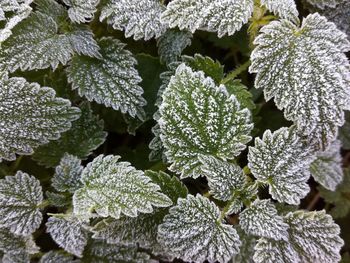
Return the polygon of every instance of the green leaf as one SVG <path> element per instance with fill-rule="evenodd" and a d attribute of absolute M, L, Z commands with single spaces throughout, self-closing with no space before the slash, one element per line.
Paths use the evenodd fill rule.
<path fill-rule="evenodd" d="M 309 136 L 310 142 L 320 149 L 324 149 L 336 138 L 338 127 L 344 123 L 343 110 L 348 108 L 350 95 L 348 74 L 350 69 L 349 61 L 344 53 L 350 50 L 350 44 L 346 35 L 339 30 L 325 18 L 316 13 L 310 15 L 304 19 L 300 27 L 286 20 L 272 22 L 261 29 L 261 33 L 255 40 L 256 47 L 251 56 L 252 64 L 250 68 L 250 73 L 257 73 L 255 84 L 256 88 L 264 88 L 265 99 L 270 100 L 273 96 L 278 109 L 284 109 L 285 118 L 296 123 L 300 132 L 304 135 Z"/>
<path fill-rule="evenodd" d="M 60 207 L 70 206 L 71 204 L 71 195 L 68 195 L 64 193 L 58 193 L 47 191 L 45 192 L 48 201 L 51 206 Z"/>
<path fill-rule="evenodd" d="M 296 4 L 294 0 L 286 0 L 282 1 L 278 0 L 261 0 L 261 5 L 262 5 L 266 6 L 268 10 L 272 11 L 273 13 L 277 15 L 281 18 L 288 19 L 294 22 L 298 22 L 298 18 L 299 12 L 298 12 Z"/>
<path fill-rule="evenodd" d="M 149 177 L 145 176 L 143 172 L 135 169 L 127 162 L 118 162 L 120 157 L 111 155 L 104 157 L 101 155 L 92 160 L 83 171 L 81 178 L 83 183 L 83 187 L 75 192 L 73 199 L 74 213 L 79 216 L 88 217 L 92 217 L 94 213 L 102 217 L 110 216 L 117 219 L 123 214 L 132 217 L 136 217 L 138 212 L 145 213 L 149 213 L 153 212 L 152 206 L 161 207 L 166 207 L 172 204 L 171 200 L 159 191 L 160 187 L 153 183 Z"/>
<path fill-rule="evenodd" d="M 94 15 L 94 14 L 97 10 L 97 5 L 99 4 L 100 0 L 87 0 L 89 1 L 83 0 L 63 0 L 64 3 L 70 7 L 68 11 L 69 18 L 74 22 L 79 23 L 84 23 L 88 22 L 93 19 Z"/>
<path fill-rule="evenodd" d="M 104 125 L 103 120 L 100 120 L 97 115 L 94 115 L 88 103 L 82 103 L 80 107 L 81 111 L 81 115 L 79 119 L 73 122 L 71 129 L 61 135 L 59 139 L 40 146 L 35 151 L 33 155 L 33 159 L 42 165 L 49 167 L 53 167 L 59 164 L 60 160 L 64 156 L 65 152 L 78 157 L 83 160 L 92 153 L 92 151 L 96 149 L 103 144 L 107 136 L 107 133 L 103 131 Z"/>
<path fill-rule="evenodd" d="M 233 94 L 237 99 L 241 106 L 250 110 L 255 110 L 256 106 L 253 100 L 253 94 L 249 92 L 247 87 L 246 86 L 242 84 L 240 80 L 235 79 L 225 83 L 225 85 L 229 94 Z"/>
<path fill-rule="evenodd" d="M 1 180 L 0 181 L 0 227 L 4 227 L 9 228 L 10 231 L 18 235 L 27 235 L 34 232 L 40 226 L 42 219 L 42 214 L 40 211 L 39 206 L 43 200 L 43 195 L 39 180 L 32 176 L 20 171 L 19 171 L 13 176 L 8 176 Z"/>
<path fill-rule="evenodd" d="M 168 86 L 163 94 L 163 101 L 160 107 L 160 118 L 158 122 L 160 126 L 160 136 L 164 146 L 167 159 L 172 164 L 169 169 L 181 174 L 181 178 L 192 177 L 196 178 L 202 175 L 200 164 L 198 157 L 202 154 L 212 155 L 222 159 L 232 159 L 245 149 L 245 144 L 251 140 L 249 134 L 253 127 L 250 121 L 250 113 L 248 109 L 241 109 L 239 104 L 234 96 L 229 96 L 224 85 L 216 86 L 213 80 L 205 77 L 203 72 L 194 72 L 182 63 L 177 69 Z"/>

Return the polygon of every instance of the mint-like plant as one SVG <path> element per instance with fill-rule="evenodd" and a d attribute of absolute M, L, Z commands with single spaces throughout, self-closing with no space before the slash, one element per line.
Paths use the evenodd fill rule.
<path fill-rule="evenodd" d="M 0 0 L 0 262 L 67 263 L 125 262 L 316 263 L 346 262 L 348 255 L 347 223 L 350 218 L 350 176 L 349 160 L 350 138 L 350 65 L 348 56 L 350 49 L 350 4 L 346 0 L 37 0 Z"/>

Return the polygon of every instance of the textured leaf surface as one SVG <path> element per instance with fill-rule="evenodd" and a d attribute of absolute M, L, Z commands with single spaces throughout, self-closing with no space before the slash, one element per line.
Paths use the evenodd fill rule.
<path fill-rule="evenodd" d="M 1 180 L 0 181 L 0 226 L 5 227 L 10 229 L 10 231 L 18 235 L 27 235 L 35 231 L 39 227 L 42 220 L 42 215 L 38 207 L 43 200 L 43 195 L 39 180 L 34 177 L 20 171 L 18 171 L 15 176 L 8 176 Z"/>
<path fill-rule="evenodd" d="M 76 261 L 74 260 L 72 255 L 68 255 L 65 253 L 60 252 L 62 251 L 51 251 L 49 252 L 44 254 L 40 260 L 39 263 L 77 263 L 80 261 Z"/>
<path fill-rule="evenodd" d="M 292 21 L 298 21 L 298 17 L 299 11 L 298 13 L 297 7 L 294 0 L 283 0 L 285 1 L 277 0 L 261 0 L 261 4 L 267 7 L 268 9 L 281 18 L 288 19 Z"/>
<path fill-rule="evenodd" d="M 97 10 L 96 8 L 100 0 L 64 0 L 64 3 L 70 7 L 68 11 L 69 18 L 74 22 L 79 23 L 84 23 L 88 22 L 93 19 L 94 14 Z"/>
<path fill-rule="evenodd" d="M 15 153 L 20 154 L 32 154 L 34 148 L 46 143 L 50 140 L 58 139 L 61 133 L 70 128 L 70 122 L 79 117 L 79 109 L 71 107 L 70 102 L 60 98 L 56 98 L 54 90 L 50 88 L 42 87 L 35 83 L 28 83 L 24 78 L 9 78 L 5 75 L 0 76 L 0 159 L 13 160 L 16 158 Z"/>
<path fill-rule="evenodd" d="M 100 19 L 101 21 L 107 18 L 107 23 L 112 25 L 114 29 L 120 30 L 124 30 L 126 38 L 133 36 L 134 40 L 139 40 L 141 39 L 148 40 L 154 37 L 158 38 L 166 31 L 166 27 L 160 22 L 160 16 L 166 7 L 157 0 L 109 0 L 108 4 L 102 9 Z"/>
<path fill-rule="evenodd" d="M 143 90 L 138 84 L 142 81 L 135 67 L 136 61 L 131 52 L 124 49 L 125 45 L 118 40 L 110 38 L 103 38 L 98 42 L 101 48 L 101 52 L 102 58 L 91 58 L 87 56 L 76 56 L 74 57 L 68 70 L 68 80 L 73 84 L 73 89 L 77 89 L 81 97 L 85 96 L 88 100 L 103 104 L 116 110 L 120 110 L 123 114 L 127 112 L 132 116 L 138 115 L 139 118 L 142 119 L 142 108 L 147 102 L 142 98 Z"/>
<path fill-rule="evenodd" d="M 315 180 L 328 190 L 334 191 L 339 183 L 343 180 L 342 162 L 342 158 L 340 153 L 341 145 L 340 141 L 336 140 L 325 150 L 327 151 L 317 153 L 316 157 L 317 157 L 315 161 L 311 164 L 310 169 L 311 174 Z"/>
<path fill-rule="evenodd" d="M 93 212 L 103 217 L 110 216 L 117 219 L 123 214 L 132 217 L 136 217 L 138 212 L 145 213 L 149 213 L 153 212 L 152 206 L 161 207 L 166 207 L 172 204 L 171 200 L 159 191 L 161 187 L 151 182 L 150 178 L 145 176 L 143 172 L 135 169 L 127 162 L 118 162 L 120 157 L 111 155 L 104 157 L 101 155 L 92 160 L 83 171 L 81 178 L 83 183 L 83 187 L 75 192 L 73 199 L 74 211 L 77 215 L 91 217 Z"/>
<path fill-rule="evenodd" d="M 193 33 L 198 29 L 204 29 L 210 31 L 216 31 L 219 37 L 226 35 L 233 35 L 236 31 L 240 30 L 243 24 L 247 23 L 253 12 L 253 0 L 178 0 L 174 0 L 169 3 L 166 10 L 162 15 L 162 21 L 167 24 L 172 28 L 178 26 L 181 30 L 185 29 L 190 31 Z"/>
<path fill-rule="evenodd" d="M 175 257 L 181 258 L 185 261 L 204 262 L 206 259 L 209 262 L 227 262 L 233 255 L 238 253 L 241 242 L 235 229 L 231 225 L 223 224 L 218 207 L 208 199 L 199 195 L 195 196 L 189 195 L 186 199 L 179 199 L 177 205 L 171 208 L 169 214 L 165 217 L 164 222 L 158 227 L 158 239 L 160 243 L 165 245 Z"/>
<path fill-rule="evenodd" d="M 256 88 L 264 88 L 266 101 L 274 97 L 278 109 L 285 109 L 284 114 L 287 120 L 294 121 L 302 133 L 309 136 L 312 143 L 322 149 L 326 148 L 330 142 L 334 140 L 339 126 L 343 125 L 343 110 L 349 106 L 349 61 L 343 52 L 350 51 L 350 44 L 345 34 L 338 30 L 334 24 L 329 22 L 323 17 L 316 13 L 305 18 L 300 28 L 287 20 L 275 21 L 262 28 L 261 33 L 255 40 L 256 47 L 251 56 L 252 64 L 250 68 L 250 73 L 257 73 L 255 84 Z M 305 46 L 310 47 L 305 50 Z"/>
<path fill-rule="evenodd" d="M 245 143 L 249 142 L 251 138 L 249 134 L 253 126 L 250 122 L 250 113 L 248 109 L 241 109 L 239 104 L 234 96 L 229 96 L 224 85 L 216 86 L 212 78 L 206 78 L 203 72 L 194 72 L 182 63 L 177 69 L 163 95 L 163 101 L 160 107 L 160 118 L 158 122 L 160 126 L 160 136 L 166 150 L 165 152 L 168 161 L 172 163 L 170 167 L 171 170 L 181 174 L 181 178 L 188 177 L 198 177 L 202 174 L 198 158 L 200 154 L 206 154 L 215 156 L 224 159 L 232 159 L 240 153 L 245 147 Z"/>
<path fill-rule="evenodd" d="M 80 118 L 72 123 L 72 127 L 66 132 L 62 133 L 61 137 L 57 140 L 51 141 L 44 145 L 39 146 L 35 151 L 32 158 L 37 161 L 39 164 L 51 167 L 57 166 L 64 155 L 66 153 L 79 157 L 80 159 L 84 159 L 91 154 L 91 152 L 99 147 L 106 140 L 107 133 L 103 131 L 104 126 L 104 122 L 97 117 L 99 116 L 95 116 L 87 103 L 84 103 L 80 106 L 81 114 Z"/>
<path fill-rule="evenodd" d="M 336 7 L 337 4 L 344 2 L 343 0 L 306 0 L 306 2 L 310 3 L 310 4 L 315 6 L 321 9 L 329 8 L 329 7 L 333 8 Z"/>
<path fill-rule="evenodd" d="M 273 133 L 269 130 L 265 131 L 262 139 L 256 138 L 254 147 L 249 147 L 249 151 L 248 158 L 249 162 L 248 166 L 255 177 L 260 181 L 269 185 L 269 192 L 273 198 L 281 202 L 286 202 L 290 204 L 299 204 L 301 198 L 305 197 L 309 190 L 307 182 L 310 176 L 309 167 L 311 163 L 314 159 L 310 150 L 302 141 L 300 137 L 296 134 L 296 130 L 293 128 L 281 128 Z"/>
<path fill-rule="evenodd" d="M 340 128 L 339 133 L 339 140 L 340 140 L 342 144 L 342 148 L 346 150 L 350 150 L 350 113 L 349 111 L 345 111 L 345 124 Z"/>
<path fill-rule="evenodd" d="M 241 244 L 239 252 L 230 262 L 231 263 L 253 263 L 254 248 L 256 244 L 256 238 L 250 235 L 245 234 L 243 230 L 238 227 L 236 229 L 240 237 L 241 242 L 242 240 L 242 246 Z"/>
<path fill-rule="evenodd" d="M 284 222 L 282 217 L 278 215 L 276 208 L 270 200 L 260 200 L 258 199 L 255 201 L 239 215 L 240 222 L 240 226 L 247 234 L 262 237 L 264 237 L 276 240 L 288 240 L 288 234 L 287 230 L 289 226 Z"/>
<path fill-rule="evenodd" d="M 84 249 L 87 244 L 88 240 L 88 233 L 81 222 L 76 218 L 72 217 L 62 218 L 50 217 L 46 225 L 47 231 L 51 236 L 52 238 L 57 244 L 68 252 L 78 257 L 81 257 Z"/>

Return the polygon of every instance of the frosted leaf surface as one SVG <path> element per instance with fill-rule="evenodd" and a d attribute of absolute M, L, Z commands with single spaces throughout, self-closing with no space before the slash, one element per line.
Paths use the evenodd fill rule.
<path fill-rule="evenodd" d="M 287 230 L 289 226 L 284 222 L 282 217 L 278 215 L 276 208 L 270 200 L 261 200 L 257 199 L 247 208 L 239 215 L 239 222 L 240 226 L 247 234 L 262 237 L 264 237 L 276 240 L 288 240 L 288 234 Z"/>
<path fill-rule="evenodd" d="M 123 214 L 132 217 L 136 217 L 138 212 L 145 213 L 153 213 L 152 206 L 159 207 L 166 207 L 172 204 L 171 200 L 165 195 L 160 192 L 160 187 L 152 182 L 150 178 L 144 175 L 142 171 L 137 170 L 127 162 L 118 162 L 120 157 L 110 155 L 105 157 L 101 155 L 92 160 L 83 171 L 81 178 L 83 183 L 83 187 L 75 192 L 73 199 L 74 213 L 81 216 L 88 217 L 92 217 L 94 213 L 102 217 L 110 216 L 117 219 Z"/>
<path fill-rule="evenodd" d="M 188 195 L 186 199 L 179 199 L 177 205 L 171 208 L 169 214 L 164 218 L 164 222 L 158 227 L 158 239 L 161 244 L 164 244 L 174 256 L 185 261 L 203 262 L 206 260 L 209 262 L 226 262 L 236 254 L 238 253 L 241 242 L 237 233 L 233 226 L 225 224 L 220 217 L 220 212 L 217 206 L 208 199 L 199 195 L 196 196 Z"/>
<path fill-rule="evenodd" d="M 140 39 L 149 40 L 154 37 L 157 38 L 161 36 L 166 30 L 166 26 L 161 23 L 160 19 L 161 13 L 165 10 L 165 6 L 158 0 L 109 0 L 106 6 L 102 7 L 100 19 L 101 21 L 107 18 L 107 23 L 112 25 L 114 29 L 118 30 L 125 31 L 125 37 L 133 37 L 135 41 Z"/>
<path fill-rule="evenodd" d="M 350 45 L 346 35 L 336 28 L 336 26 L 325 18 L 316 13 L 310 15 L 304 19 L 300 28 L 287 20 L 274 21 L 261 29 L 261 33 L 255 40 L 256 47 L 251 56 L 252 64 L 250 68 L 250 73 L 257 73 L 255 84 L 256 88 L 264 88 L 265 99 L 270 100 L 273 96 L 278 109 L 284 109 L 285 118 L 295 122 L 302 134 L 309 136 L 311 143 L 321 149 L 325 149 L 331 141 L 335 139 L 339 125 L 343 125 L 344 120 L 343 111 L 350 105 L 349 98 L 350 64 L 344 52 L 350 51 Z"/>
<path fill-rule="evenodd" d="M 77 89 L 80 96 L 84 96 L 90 101 L 96 101 L 96 102 L 120 111 L 124 113 L 128 112 L 133 117 L 138 114 L 138 116 L 141 120 L 143 115 L 138 113 L 143 106 L 147 104 L 142 95 L 144 90 L 139 85 L 142 80 L 135 68 L 137 62 L 130 51 L 125 49 L 125 45 L 118 40 L 110 38 L 103 38 L 98 42 L 101 48 L 101 58 L 92 58 L 85 56 L 74 56 L 70 66 L 67 70 L 68 74 L 68 80 L 72 83 L 73 89 Z"/>
<path fill-rule="evenodd" d="M 43 195 L 39 180 L 34 177 L 20 171 L 19 171 L 13 176 L 8 176 L 0 180 L 0 227 L 6 227 L 12 232 L 18 235 L 27 235 L 35 231 L 40 226 L 42 219 L 42 214 L 38 206 L 43 202 Z"/>
<path fill-rule="evenodd" d="M 328 8 L 332 8 L 336 7 L 336 5 L 340 3 L 345 2 L 344 0 L 307 0 L 305 1 L 312 5 L 318 8 L 323 9 Z"/>
<path fill-rule="evenodd" d="M 80 178 L 83 170 L 83 166 L 81 164 L 81 160 L 73 155 L 65 154 L 61 160 L 59 165 L 55 169 L 55 173 L 52 179 L 51 185 L 58 191 L 63 192 L 67 191 L 73 193 L 81 187 Z"/>
<path fill-rule="evenodd" d="M 68 255 L 65 253 L 60 252 L 62 251 L 51 251 L 49 252 L 44 254 L 40 260 L 39 263 L 79 263 L 79 261 L 78 260 L 74 260 L 72 255 Z"/>
<path fill-rule="evenodd" d="M 345 124 L 340 128 L 339 133 L 339 137 L 338 137 L 342 144 L 342 148 L 346 150 L 349 150 L 350 148 L 350 113 L 349 111 L 345 111 Z"/>
<path fill-rule="evenodd" d="M 293 248 L 288 242 L 281 240 L 277 241 L 272 239 L 262 238 L 258 240 L 258 241 L 255 247 L 255 252 L 253 258 L 255 263 L 301 263 L 298 253 Z"/>
<path fill-rule="evenodd" d="M 242 169 L 237 165 L 222 161 L 214 157 L 210 156 L 201 155 L 199 158 L 202 165 L 202 170 L 208 181 L 208 185 L 210 189 L 210 193 L 213 194 L 213 197 L 220 200 L 227 201 L 232 197 L 235 191 L 239 191 L 245 186 L 246 182 L 246 177 L 244 174 Z"/>
<path fill-rule="evenodd" d="M 281 128 L 273 133 L 269 130 L 265 131 L 262 139 L 256 138 L 254 147 L 249 147 L 249 152 L 248 157 L 249 163 L 248 165 L 253 175 L 261 182 L 269 185 L 269 192 L 273 198 L 280 202 L 286 202 L 289 204 L 299 204 L 300 200 L 306 196 L 310 189 L 307 183 L 310 176 L 309 167 L 311 163 L 314 159 L 310 150 L 304 143 L 301 138 L 297 135 L 294 127 L 290 128 Z"/>
<path fill-rule="evenodd" d="M 278 0 L 261 0 L 261 4 L 267 7 L 267 9 L 271 11 L 275 14 L 284 19 L 289 19 L 290 21 L 297 22 L 299 13 L 297 9 L 297 7 L 294 0 L 282 0 L 284 1 Z"/>
<path fill-rule="evenodd" d="M 242 242 L 242 243 L 240 247 L 239 252 L 230 262 L 231 263 L 254 263 L 253 258 L 254 252 L 254 248 L 256 244 L 256 239 L 254 236 L 248 235 L 238 226 L 236 229 Z"/>
<path fill-rule="evenodd" d="M 180 174 L 182 178 L 188 177 L 192 177 L 196 178 L 202 175 L 201 169 L 201 165 L 198 158 L 200 154 L 211 155 L 223 159 L 232 159 L 245 149 L 245 144 L 250 141 L 251 137 L 249 135 L 253 127 L 249 110 L 241 108 L 235 97 L 228 94 L 224 85 L 216 86 L 214 82 L 211 78 L 205 77 L 203 72 L 194 72 L 183 63 L 177 69 L 175 74 L 171 79 L 169 84 L 163 94 L 162 103 L 159 110 L 160 114 L 160 118 L 158 122 L 160 126 L 160 136 L 164 146 L 167 159 L 172 164 L 169 169 Z"/>
<path fill-rule="evenodd" d="M 41 87 L 36 83 L 28 83 L 24 78 L 8 78 L 7 75 L 0 75 L 0 159 L 15 160 L 15 154 L 33 154 L 33 149 L 41 145 L 47 143 L 51 140 L 55 140 L 59 138 L 61 132 L 68 130 L 71 126 L 71 121 L 75 120 L 79 117 L 80 113 L 79 109 L 71 107 L 70 101 L 64 99 L 55 97 L 55 92 L 52 88 Z"/>
<path fill-rule="evenodd" d="M 311 174 L 315 180 L 328 190 L 334 191 L 339 183 L 341 183 L 343 177 L 342 162 L 342 158 L 340 153 L 341 147 L 341 142 L 336 139 L 325 151 L 316 153 L 316 160 L 311 164 L 310 169 Z"/>
<path fill-rule="evenodd" d="M 177 27 L 181 30 L 188 30 L 193 33 L 197 30 L 200 29 L 217 32 L 219 37 L 221 37 L 227 34 L 232 35 L 237 31 L 239 31 L 244 24 L 247 23 L 253 12 L 253 0 L 174 0 L 169 3 L 161 18 L 163 23 L 167 24 L 171 28 Z"/>
<path fill-rule="evenodd" d="M 45 194 L 51 206 L 61 207 L 70 206 L 71 204 L 71 195 L 67 195 L 66 193 L 59 193 L 47 191 L 46 190 Z"/>
<path fill-rule="evenodd" d="M 55 242 L 61 247 L 70 253 L 78 257 L 81 257 L 85 247 L 88 241 L 88 233 L 83 224 L 76 218 L 67 216 L 66 218 L 62 218 L 50 217 L 46 225 L 47 231 Z"/>
<path fill-rule="evenodd" d="M 233 194 L 227 205 L 227 210 L 225 211 L 225 215 L 238 214 L 242 209 L 244 205 L 244 202 L 249 202 L 253 199 L 258 195 L 258 185 L 254 183 L 246 183 L 244 187 L 240 190 L 236 190 Z"/>
<path fill-rule="evenodd" d="M 63 2 L 70 7 L 68 11 L 69 18 L 74 22 L 79 23 L 84 23 L 88 22 L 92 20 L 94 16 L 94 14 L 97 10 L 97 5 L 99 4 L 100 0 L 64 0 Z"/>

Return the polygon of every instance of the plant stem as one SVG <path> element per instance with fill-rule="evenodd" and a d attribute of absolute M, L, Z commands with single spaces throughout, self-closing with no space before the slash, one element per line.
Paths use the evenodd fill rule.
<path fill-rule="evenodd" d="M 313 210 L 318 201 L 319 201 L 320 197 L 320 193 L 318 192 L 313 198 L 307 207 L 308 212 L 309 211 Z"/>
<path fill-rule="evenodd" d="M 242 73 L 250 66 L 251 62 L 250 59 L 243 64 L 239 66 L 234 70 L 228 74 L 227 75 L 221 82 L 223 84 L 225 84 L 234 79 L 239 75 Z"/>
<path fill-rule="evenodd" d="M 10 169 L 10 173 L 12 174 L 17 171 L 18 168 L 22 159 L 23 159 L 23 158 L 22 154 L 21 157 L 20 155 L 12 165 Z"/>

